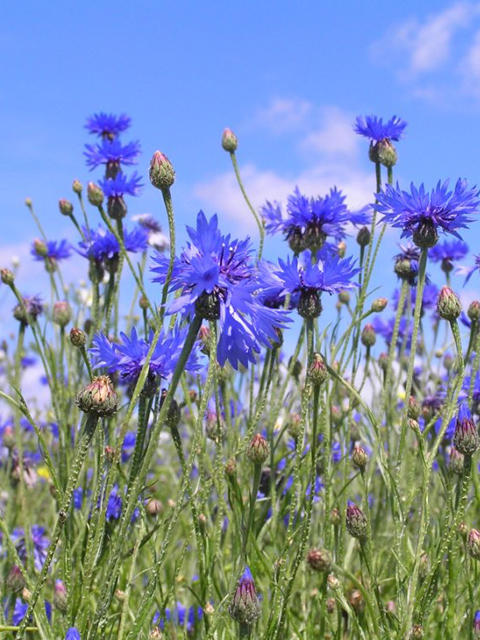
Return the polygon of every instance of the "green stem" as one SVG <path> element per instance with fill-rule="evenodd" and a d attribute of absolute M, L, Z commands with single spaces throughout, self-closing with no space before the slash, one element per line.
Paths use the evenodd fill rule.
<path fill-rule="evenodd" d="M 230 155 L 236 178 L 243 196 L 248 207 L 252 213 L 257 224 L 259 231 L 260 240 L 259 243 L 259 248 L 258 252 L 257 261 L 261 260 L 263 252 L 264 241 L 265 237 L 265 231 L 264 226 L 259 216 L 255 210 L 249 199 L 245 189 L 241 178 L 237 160 L 234 150 Z"/>

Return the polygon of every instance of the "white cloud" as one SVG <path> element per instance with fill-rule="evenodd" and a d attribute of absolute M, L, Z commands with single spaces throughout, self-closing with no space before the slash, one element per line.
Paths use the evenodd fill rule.
<path fill-rule="evenodd" d="M 268 107 L 260 110 L 254 119 L 253 123 L 276 134 L 295 131 L 303 128 L 308 120 L 313 109 L 313 105 L 309 102 L 305 100 L 293 98 L 274 98 Z"/>
<path fill-rule="evenodd" d="M 377 61 L 385 61 L 397 65 L 401 59 L 400 75 L 406 79 L 437 70 L 452 58 L 452 41 L 459 31 L 469 27 L 473 18 L 479 13 L 479 5 L 460 2 L 436 14 L 429 14 L 422 23 L 416 18 L 410 19 L 399 25 L 388 33 L 373 45 L 372 50 Z"/>
<path fill-rule="evenodd" d="M 353 117 L 337 107 L 323 107 L 320 112 L 320 124 L 305 135 L 304 139 L 300 143 L 300 148 L 308 151 L 312 151 L 316 153 L 321 153 L 346 156 L 351 157 L 356 155 L 359 147 L 359 138 L 354 132 L 352 127 Z"/>

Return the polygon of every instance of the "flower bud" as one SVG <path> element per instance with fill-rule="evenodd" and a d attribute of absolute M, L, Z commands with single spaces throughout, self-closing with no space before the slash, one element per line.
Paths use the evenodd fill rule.
<path fill-rule="evenodd" d="M 270 454 L 270 448 L 269 444 L 265 438 L 260 434 L 255 434 L 247 447 L 246 453 L 249 460 L 257 465 L 261 465 L 269 458 Z"/>
<path fill-rule="evenodd" d="M 434 225 L 430 222 L 425 222 L 420 224 L 414 232 L 412 238 L 415 245 L 422 249 L 427 249 L 431 248 L 437 244 L 438 240 L 438 233 Z"/>
<path fill-rule="evenodd" d="M 61 327 L 64 327 L 71 321 L 72 313 L 69 303 L 66 301 L 58 301 L 54 303 L 52 318 L 53 318 L 53 322 Z"/>
<path fill-rule="evenodd" d="M 173 166 L 167 157 L 159 151 L 156 151 L 151 160 L 149 173 L 151 184 L 155 187 L 163 191 L 168 190 L 173 184 L 175 180 L 175 172 Z"/>
<path fill-rule="evenodd" d="M 370 146 L 369 157 L 373 162 L 377 162 L 388 168 L 389 167 L 393 167 L 396 163 L 398 158 L 396 150 L 394 146 L 390 140 L 384 139 Z"/>
<path fill-rule="evenodd" d="M 297 413 L 292 413 L 289 417 L 287 424 L 287 430 L 290 436 L 296 440 L 300 437 L 302 428 L 301 423 L 301 416 Z"/>
<path fill-rule="evenodd" d="M 421 640 L 424 636 L 424 631 L 422 625 L 418 624 L 414 624 L 411 629 L 410 636 L 411 640 Z"/>
<path fill-rule="evenodd" d="M 382 352 L 379 357 L 378 362 L 380 367 L 384 373 L 387 371 L 389 357 L 387 353 L 383 352 Z"/>
<path fill-rule="evenodd" d="M 313 353 L 313 361 L 309 367 L 308 374 L 309 379 L 315 387 L 319 387 L 327 380 L 328 376 L 328 371 L 325 363 L 322 357 L 319 353 Z"/>
<path fill-rule="evenodd" d="M 462 403 L 459 410 L 454 432 L 453 443 L 456 449 L 462 454 L 472 456 L 480 445 L 478 431 L 474 423 L 469 409 L 467 403 Z"/>
<path fill-rule="evenodd" d="M 165 423 L 169 428 L 173 429 L 177 428 L 181 419 L 181 411 L 177 401 L 173 397 L 170 401 L 170 405 L 168 411 L 165 421 Z M 163 388 L 161 395 L 160 407 L 162 407 L 166 399 L 167 395 L 167 390 Z"/>
<path fill-rule="evenodd" d="M 140 309 L 144 311 L 148 310 L 149 306 L 149 303 L 147 298 L 143 295 L 139 297 L 139 305 Z"/>
<path fill-rule="evenodd" d="M 1 280 L 4 284 L 8 286 L 12 286 L 14 283 L 15 277 L 14 279 L 14 274 L 10 270 L 6 268 L 1 268 L 0 273 Z"/>
<path fill-rule="evenodd" d="M 10 426 L 6 426 L 3 432 L 2 439 L 2 441 L 3 445 L 9 449 L 13 449 L 14 448 L 16 443 L 14 429 Z"/>
<path fill-rule="evenodd" d="M 69 216 L 73 215 L 73 205 L 68 200 L 64 199 L 60 199 L 59 202 L 59 209 L 62 215 Z"/>
<path fill-rule="evenodd" d="M 126 595 L 125 591 L 122 590 L 117 588 L 114 593 L 115 597 L 118 602 L 124 602 L 126 599 Z"/>
<path fill-rule="evenodd" d="M 446 353 L 443 360 L 443 364 L 445 368 L 447 371 L 451 370 L 453 366 L 455 361 L 452 355 L 448 353 Z"/>
<path fill-rule="evenodd" d="M 480 319 L 480 302 L 478 301 L 473 301 L 469 306 L 467 313 L 467 314 L 469 318 L 472 322 L 478 322 Z"/>
<path fill-rule="evenodd" d="M 387 298 L 378 298 L 372 302 L 371 309 L 373 312 L 377 313 L 381 312 L 387 307 L 388 303 L 388 302 Z"/>
<path fill-rule="evenodd" d="M 366 539 L 367 535 L 367 520 L 362 510 L 352 502 L 349 502 L 347 506 L 346 519 L 346 525 L 348 533 L 353 537 L 362 540 Z"/>
<path fill-rule="evenodd" d="M 231 458 L 225 465 L 225 473 L 227 477 L 232 477 L 235 475 L 236 471 L 236 462 L 234 458 Z"/>
<path fill-rule="evenodd" d="M 17 592 L 22 590 L 26 585 L 25 579 L 21 570 L 19 566 L 14 564 L 11 568 L 6 579 L 6 586 L 9 591 Z"/>
<path fill-rule="evenodd" d="M 408 407 L 407 414 L 408 417 L 414 420 L 418 420 L 420 416 L 421 412 L 421 408 L 414 396 L 410 396 L 408 403 Z"/>
<path fill-rule="evenodd" d="M 428 574 L 430 570 L 430 563 L 428 555 L 426 552 L 423 552 L 420 557 L 419 566 L 419 575 L 421 579 L 424 579 Z"/>
<path fill-rule="evenodd" d="M 29 324 L 29 320 L 35 322 L 38 317 L 43 311 L 43 306 L 38 297 L 23 297 L 23 305 L 20 303 L 13 308 L 13 315 L 15 319 L 24 324 Z"/>
<path fill-rule="evenodd" d="M 158 626 L 154 626 L 151 630 L 149 634 L 149 640 L 161 640 L 163 637 L 162 633 L 159 627 Z"/>
<path fill-rule="evenodd" d="M 86 336 L 84 332 L 80 328 L 76 327 L 72 327 L 70 331 L 70 340 L 73 347 L 79 348 L 84 347 L 86 343 Z"/>
<path fill-rule="evenodd" d="M 340 587 L 340 583 L 337 577 L 333 574 L 329 574 L 327 577 L 327 584 L 330 589 L 335 590 L 339 589 Z"/>
<path fill-rule="evenodd" d="M 359 231 L 356 238 L 357 244 L 361 247 L 366 247 L 369 245 L 371 237 L 371 233 L 369 229 L 365 226 L 363 226 Z"/>
<path fill-rule="evenodd" d="M 55 584 L 54 591 L 54 595 L 53 602 L 54 600 L 54 605 L 59 611 L 64 612 L 67 610 L 68 598 L 67 590 L 64 584 L 61 580 L 57 580 Z"/>
<path fill-rule="evenodd" d="M 367 464 L 368 460 L 368 456 L 366 452 L 363 448 L 359 446 L 355 446 L 353 450 L 351 458 L 353 465 L 357 468 L 362 471 L 364 470 Z"/>
<path fill-rule="evenodd" d="M 292 371 L 292 375 L 295 379 L 297 382 L 302 372 L 302 363 L 298 360 L 297 359 L 293 365 Z M 292 356 L 289 360 L 289 370 L 292 366 L 292 362 L 293 358 Z"/>
<path fill-rule="evenodd" d="M 339 292 L 338 297 L 339 301 L 343 304 L 349 304 L 351 297 L 349 291 L 345 290 Z"/>
<path fill-rule="evenodd" d="M 457 529 L 457 533 L 465 540 L 467 539 L 469 532 L 468 528 L 465 522 L 461 521 L 458 526 Z"/>
<path fill-rule="evenodd" d="M 313 319 L 318 317 L 321 315 L 323 308 L 318 292 L 314 290 L 306 290 L 301 292 L 297 309 L 300 316 L 306 319 Z"/>
<path fill-rule="evenodd" d="M 336 600 L 333 598 L 328 598 L 326 601 L 326 607 L 327 611 L 329 614 L 333 614 L 336 610 Z"/>
<path fill-rule="evenodd" d="M 118 398 L 114 388 L 109 377 L 105 375 L 101 376 L 95 377 L 91 383 L 78 393 L 76 400 L 77 405 L 83 413 L 92 414 L 96 414 L 100 416 L 108 416 L 113 414 L 117 411 L 118 403 Z"/>
<path fill-rule="evenodd" d="M 224 150 L 230 153 L 234 153 L 238 146 L 238 140 L 236 136 L 231 129 L 227 128 L 223 131 L 222 140 L 222 146 Z"/>
<path fill-rule="evenodd" d="M 468 535 L 467 542 L 467 549 L 471 557 L 477 560 L 480 560 L 480 532 L 475 529 L 471 529 Z"/>
<path fill-rule="evenodd" d="M 360 590 L 354 589 L 350 594 L 350 599 L 349 597 L 350 604 L 354 610 L 358 613 L 362 612 L 365 604 L 363 596 Z"/>
<path fill-rule="evenodd" d="M 450 322 L 456 321 L 460 315 L 462 310 L 460 300 L 450 287 L 444 286 L 439 293 L 437 304 L 437 312 L 442 318 Z"/>
<path fill-rule="evenodd" d="M 33 242 L 33 248 L 37 256 L 42 257 L 44 258 L 48 256 L 48 249 L 44 241 L 40 239 L 36 238 Z"/>
<path fill-rule="evenodd" d="M 453 446 L 450 452 L 449 465 L 449 469 L 455 474 L 461 476 L 463 472 L 464 468 L 464 455 L 458 451 Z"/>
<path fill-rule="evenodd" d="M 405 280 L 410 282 L 417 276 L 418 272 L 417 267 L 412 264 L 412 261 L 406 258 L 402 257 L 395 261 L 394 268 L 394 272 L 401 280 Z"/>
<path fill-rule="evenodd" d="M 234 595 L 229 607 L 229 612 L 232 618 L 241 624 L 247 627 L 251 627 L 260 615 L 261 609 L 255 587 L 255 584 L 250 570 L 247 566 L 239 581 Z"/>
<path fill-rule="evenodd" d="M 331 557 L 328 551 L 322 549 L 318 549 L 314 548 L 309 551 L 307 557 L 307 562 L 311 569 L 317 572 L 325 572 L 329 570 L 332 564 Z"/>
<path fill-rule="evenodd" d="M 330 512 L 330 521 L 332 525 L 337 526 L 340 524 L 341 520 L 340 512 L 339 512 L 338 508 L 334 507 Z"/>
<path fill-rule="evenodd" d="M 155 517 L 162 512 L 163 508 L 162 503 L 158 499 L 154 498 L 149 498 L 145 506 L 146 513 L 151 517 Z"/>
<path fill-rule="evenodd" d="M 72 190 L 78 195 L 80 195 L 82 193 L 83 187 L 79 180 L 75 179 L 72 184 Z"/>
<path fill-rule="evenodd" d="M 364 326 L 361 336 L 361 340 L 362 344 L 366 347 L 373 347 L 376 342 L 376 333 L 374 328 L 372 324 L 368 323 Z"/>
<path fill-rule="evenodd" d="M 224 437 L 226 430 L 226 425 L 222 415 L 218 416 L 216 412 L 208 410 L 205 417 L 205 431 L 208 438 L 215 442 L 221 442 Z"/>
<path fill-rule="evenodd" d="M 100 207 L 103 203 L 104 199 L 104 195 L 102 189 L 98 186 L 92 182 L 89 182 L 87 186 L 87 195 L 89 203 L 93 206 Z"/>

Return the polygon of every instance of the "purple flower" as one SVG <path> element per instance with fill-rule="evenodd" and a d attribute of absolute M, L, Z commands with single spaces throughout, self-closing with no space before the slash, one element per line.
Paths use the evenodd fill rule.
<path fill-rule="evenodd" d="M 69 244 L 66 240 L 57 241 L 48 241 L 44 243 L 46 248 L 46 253 L 42 255 L 38 253 L 37 244 L 34 242 L 31 249 L 31 254 L 36 261 L 43 261 L 47 259 L 58 261 L 66 259 L 71 256 L 71 248 Z"/>
<path fill-rule="evenodd" d="M 73 627 L 70 627 L 67 631 L 66 633 L 65 640 L 81 640 L 80 632 L 79 632 L 77 628 Z"/>
<path fill-rule="evenodd" d="M 108 521 L 117 520 L 119 519 L 122 511 L 122 500 L 118 493 L 118 486 L 114 486 L 109 496 L 106 511 L 106 518 Z"/>
<path fill-rule="evenodd" d="M 23 304 L 29 317 L 34 321 L 43 313 L 43 304 L 39 295 L 34 296 L 25 296 L 23 299 Z M 28 323 L 28 318 L 24 311 L 23 307 L 20 303 L 13 308 L 13 314 L 16 319 L 21 322 Z"/>
<path fill-rule="evenodd" d="M 100 225 L 97 230 L 88 230 L 84 228 L 85 240 L 79 243 L 80 250 L 79 252 L 82 256 L 100 261 L 115 259 L 121 251 L 115 235 L 109 232 Z M 123 240 L 127 251 L 134 253 L 143 251 L 147 248 L 148 238 L 146 231 L 136 225 L 131 231 L 124 229 Z"/>
<path fill-rule="evenodd" d="M 34 554 L 34 564 L 37 571 L 41 570 L 45 560 L 50 542 L 45 535 L 45 529 L 35 524 L 31 529 L 31 534 L 33 542 Z M 12 538 L 16 545 L 15 545 L 20 558 L 24 563 L 26 562 L 27 550 L 25 538 L 25 534 L 23 529 L 18 528 L 13 530 Z"/>
<path fill-rule="evenodd" d="M 104 367 L 111 373 L 118 372 L 121 380 L 128 383 L 136 382 L 150 348 L 150 343 L 153 337 L 153 332 L 150 333 L 149 341 L 139 338 L 134 327 L 129 338 L 125 333 L 120 333 L 121 343 L 112 343 L 102 334 L 98 334 L 94 337 L 93 346 L 90 350 L 94 360 L 94 368 Z M 184 344 L 188 328 L 184 327 L 168 333 L 162 331 L 149 364 L 148 382 L 157 384 L 159 378 L 169 379 L 175 369 Z M 198 348 L 194 348 L 186 366 L 186 371 L 197 371 L 200 367 L 197 361 Z"/>
<path fill-rule="evenodd" d="M 267 231 L 272 234 L 279 232 L 283 233 L 293 251 L 297 254 L 307 249 L 317 251 L 323 246 L 328 237 L 334 238 L 337 242 L 346 236 L 346 227 L 348 223 L 364 225 L 369 223 L 371 216 L 370 208 L 366 208 L 356 213 L 351 213 L 345 203 L 345 196 L 334 187 L 325 197 L 310 198 L 300 193 L 298 186 L 292 195 L 287 198 L 286 216 L 284 218 L 280 204 L 267 202 L 260 210 L 265 220 Z"/>
<path fill-rule="evenodd" d="M 429 257 L 432 262 L 441 263 L 443 271 L 448 272 L 452 271 L 453 267 L 453 262 L 457 261 L 465 257 L 468 253 L 468 248 L 467 244 L 460 240 L 455 239 L 451 240 L 446 240 L 434 246 L 429 252 Z"/>
<path fill-rule="evenodd" d="M 383 217 L 383 221 L 391 225 L 402 229 L 402 237 L 412 237 L 417 246 L 430 248 L 437 243 L 439 230 L 446 234 L 451 234 L 461 239 L 458 230 L 464 228 L 473 220 L 472 214 L 477 213 L 479 205 L 479 192 L 476 188 L 469 189 L 466 182 L 459 179 L 453 191 L 448 190 L 448 180 L 443 183 L 439 181 L 436 187 L 428 194 L 423 184 L 417 189 L 412 182 L 410 192 L 401 190 L 397 184 L 397 188 L 387 185 L 385 191 L 377 194 L 377 204 L 373 205 Z"/>
<path fill-rule="evenodd" d="M 128 129 L 131 123 L 131 118 L 123 114 L 117 116 L 111 113 L 101 112 L 88 117 L 85 127 L 91 134 L 96 134 L 102 137 L 112 139 L 120 133 Z"/>
<path fill-rule="evenodd" d="M 218 228 L 218 218 L 214 215 L 208 222 L 202 211 L 197 216 L 196 229 L 186 227 L 191 241 L 175 261 L 170 286 L 170 292 L 181 290 L 181 295 L 168 307 L 168 314 L 180 312 L 186 319 L 196 313 L 209 320 L 219 320 L 220 332 L 216 357 L 222 367 L 227 359 L 236 369 L 239 362 L 245 366 L 256 361 L 255 354 L 259 354 L 261 345 L 271 347 L 271 341 L 277 341 L 277 330 L 283 327 L 288 320 L 283 310 L 268 309 L 262 302 L 261 295 L 262 287 L 252 260 L 252 251 L 249 239 L 241 241 L 222 235 Z M 151 269 L 156 275 L 153 281 L 164 284 L 169 264 L 168 258 L 157 253 L 153 258 L 156 266 Z"/>
<path fill-rule="evenodd" d="M 85 145 L 86 150 L 84 154 L 86 158 L 86 164 L 92 170 L 103 164 L 109 166 L 118 167 L 121 165 L 129 165 L 136 164 L 138 155 L 140 154 L 140 145 L 138 141 L 133 141 L 123 146 L 118 139 L 111 140 L 104 138 L 99 144 L 91 145 Z"/>
<path fill-rule="evenodd" d="M 113 178 L 107 178 L 98 182 L 103 191 L 104 195 L 108 198 L 119 198 L 125 195 L 138 196 L 143 185 L 141 182 L 141 178 L 135 171 L 129 179 L 124 173 L 120 172 Z"/>
<path fill-rule="evenodd" d="M 372 142 L 381 142 L 385 140 L 391 140 L 398 141 L 403 135 L 407 123 L 397 116 L 393 116 L 391 119 L 384 123 L 382 118 L 373 115 L 364 117 L 357 116 L 354 126 L 354 131 L 358 134 L 370 139 Z"/>

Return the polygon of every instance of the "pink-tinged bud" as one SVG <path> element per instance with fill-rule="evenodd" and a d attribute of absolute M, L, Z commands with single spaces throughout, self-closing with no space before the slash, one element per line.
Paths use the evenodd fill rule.
<path fill-rule="evenodd" d="M 464 468 L 464 455 L 458 451 L 454 446 L 450 452 L 449 465 L 449 469 L 455 474 L 460 476 L 463 472 Z"/>
<path fill-rule="evenodd" d="M 471 557 L 477 560 L 480 560 L 480 533 L 477 529 L 472 529 L 468 535 L 467 542 L 467 549 Z"/>
<path fill-rule="evenodd" d="M 163 636 L 161 631 L 159 627 L 158 626 L 154 626 L 151 630 L 149 634 L 149 640 L 162 640 Z"/>
<path fill-rule="evenodd" d="M 437 309 L 439 316 L 450 322 L 457 320 L 460 315 L 462 310 L 460 301 L 457 295 L 448 286 L 443 286 L 439 294 L 437 304 Z"/>
<path fill-rule="evenodd" d="M 386 298 L 379 298 L 375 300 L 372 303 L 371 307 L 372 311 L 377 313 L 381 312 L 387 307 L 388 303 L 388 299 Z"/>
<path fill-rule="evenodd" d="M 427 553 L 423 552 L 420 557 L 419 566 L 419 575 L 421 579 L 424 579 L 428 574 L 430 570 L 430 561 Z"/>
<path fill-rule="evenodd" d="M 309 551 L 307 555 L 307 562 L 311 569 L 317 572 L 325 572 L 329 570 L 332 564 L 331 557 L 328 551 L 322 549 L 318 549 L 314 548 Z"/>
<path fill-rule="evenodd" d="M 14 283 L 15 277 L 14 279 L 14 274 L 10 270 L 6 268 L 2 268 L 0 271 L 0 275 L 2 283 L 8 286 L 12 286 Z"/>
<path fill-rule="evenodd" d="M 346 514 L 346 524 L 347 530 L 351 536 L 363 540 L 367 538 L 367 520 L 362 510 L 352 502 L 348 502 Z"/>
<path fill-rule="evenodd" d="M 160 514 L 163 510 L 163 505 L 158 499 L 154 498 L 149 498 L 145 506 L 146 513 L 151 517 L 155 517 Z"/>
<path fill-rule="evenodd" d="M 351 299 L 351 297 L 349 291 L 345 290 L 339 292 L 338 297 L 339 302 L 343 304 L 349 304 Z"/>
<path fill-rule="evenodd" d="M 65 327 L 71 320 L 72 314 L 71 307 L 67 301 L 58 301 L 54 303 L 53 312 L 53 322 L 61 327 Z"/>
<path fill-rule="evenodd" d="M 255 584 L 250 570 L 247 566 L 239 581 L 234 595 L 229 607 L 229 612 L 232 618 L 241 624 L 247 627 L 252 627 L 260 615 L 261 609 L 255 587 Z"/>
<path fill-rule="evenodd" d="M 223 131 L 222 140 L 222 146 L 224 150 L 230 153 L 234 153 L 238 146 L 238 140 L 236 136 L 231 129 L 227 128 Z"/>
<path fill-rule="evenodd" d="M 414 624 L 411 629 L 410 636 L 411 640 L 422 640 L 423 637 L 424 639 L 424 631 L 422 625 L 418 624 Z"/>
<path fill-rule="evenodd" d="M 26 583 L 22 571 L 18 565 L 13 565 L 11 568 L 6 580 L 6 585 L 8 590 L 15 592 L 20 591 L 26 586 Z"/>
<path fill-rule="evenodd" d="M 78 195 L 80 195 L 82 193 L 83 187 L 79 180 L 75 179 L 73 182 L 72 186 L 72 190 Z"/>
<path fill-rule="evenodd" d="M 60 611 L 63 612 L 67 611 L 68 597 L 67 590 L 64 584 L 61 580 L 57 580 L 55 584 L 54 591 L 54 599 L 53 597 L 55 607 Z"/>
<path fill-rule="evenodd" d="M 389 358 L 387 353 L 383 352 L 382 352 L 379 357 L 378 363 L 379 362 L 380 367 L 384 373 L 387 371 Z"/>
<path fill-rule="evenodd" d="M 2 441 L 3 445 L 9 449 L 13 449 L 16 443 L 14 429 L 10 426 L 6 426 L 3 433 L 2 437 Z"/>
<path fill-rule="evenodd" d="M 341 521 L 341 517 L 340 512 L 338 508 L 334 507 L 330 512 L 330 521 L 334 526 L 338 526 L 339 525 Z"/>
<path fill-rule="evenodd" d="M 59 202 L 59 209 L 62 215 L 68 216 L 72 215 L 73 211 L 73 205 L 68 200 L 64 199 L 60 199 Z"/>
<path fill-rule="evenodd" d="M 155 187 L 163 191 L 168 190 L 173 184 L 175 180 L 175 172 L 173 166 L 167 157 L 159 151 L 155 151 L 151 160 L 149 173 L 151 184 Z"/>
<path fill-rule="evenodd" d="M 461 521 L 463 522 L 460 522 L 457 529 L 457 533 L 465 540 L 467 539 L 469 532 L 468 528 L 465 522 Z"/>
<path fill-rule="evenodd" d="M 360 590 L 354 588 L 350 594 L 349 602 L 352 607 L 357 613 L 361 613 L 364 609 L 365 604 L 363 596 Z"/>
<path fill-rule="evenodd" d="M 376 341 L 376 333 L 374 328 L 372 324 L 368 323 L 364 327 L 361 336 L 361 340 L 363 345 L 367 347 L 371 347 L 375 345 Z"/>
<path fill-rule="evenodd" d="M 44 258 L 48 256 L 48 249 L 44 241 L 38 238 L 33 241 L 33 248 L 36 255 L 40 257 L 44 257 Z"/>
<path fill-rule="evenodd" d="M 269 458 L 270 454 L 270 448 L 269 444 L 265 438 L 261 434 L 257 434 L 253 436 L 253 437 L 248 446 L 246 451 L 248 459 L 252 462 L 257 465 L 261 465 Z"/>
<path fill-rule="evenodd" d="M 309 365 L 308 376 L 313 385 L 317 387 L 321 386 L 328 378 L 328 372 L 327 367 L 324 361 L 322 356 L 318 353 L 313 353 L 313 360 L 310 366 Z"/>
<path fill-rule="evenodd" d="M 118 397 L 108 376 L 100 376 L 93 379 L 94 380 L 78 393 L 76 400 L 77 404 L 81 411 L 88 414 L 96 414 L 100 416 L 108 416 L 113 414 L 117 411 L 118 403 Z"/>
<path fill-rule="evenodd" d="M 71 343 L 74 347 L 79 348 L 84 347 L 86 343 L 86 334 L 81 329 L 77 327 L 73 327 L 70 331 L 70 339 Z"/>
<path fill-rule="evenodd" d="M 32 200 L 30 198 L 26 198 L 24 201 L 24 202 L 27 207 L 27 208 L 31 209 L 33 205 Z"/>
<path fill-rule="evenodd" d="M 414 420 L 418 420 L 420 416 L 421 412 L 421 408 L 414 396 L 410 396 L 408 403 L 408 408 L 407 413 L 408 417 Z"/>
<path fill-rule="evenodd" d="M 225 465 L 225 473 L 228 477 L 232 477 L 235 475 L 236 471 L 236 466 L 237 468 L 236 462 L 234 458 L 231 458 Z"/>
<path fill-rule="evenodd" d="M 139 306 L 142 311 L 144 311 L 148 310 L 149 306 L 149 302 L 147 298 L 143 295 L 139 297 Z"/>
<path fill-rule="evenodd" d="M 467 314 L 469 318 L 472 322 L 478 322 L 480 319 L 480 302 L 478 301 L 473 301 L 470 305 L 468 309 Z"/>
<path fill-rule="evenodd" d="M 333 574 L 329 574 L 327 577 L 327 584 L 329 588 L 335 591 L 336 590 L 340 588 L 340 583 L 337 577 Z"/>
<path fill-rule="evenodd" d="M 336 600 L 333 598 L 328 598 L 326 601 L 326 605 L 327 613 L 331 614 L 335 613 L 336 609 Z"/>
<path fill-rule="evenodd" d="M 477 428 L 474 423 L 469 409 L 467 403 L 462 403 L 459 410 L 454 432 L 453 443 L 456 449 L 462 454 L 471 456 L 478 448 L 480 444 L 480 441 Z"/>
<path fill-rule="evenodd" d="M 226 425 L 222 415 L 218 416 L 215 411 L 207 410 L 205 417 L 205 431 L 208 438 L 215 442 L 221 442 L 225 434 L 226 430 Z"/>
<path fill-rule="evenodd" d="M 342 258 L 344 257 L 346 253 L 347 247 L 346 243 L 344 241 L 340 241 L 337 245 L 337 252 L 339 257 Z"/>
<path fill-rule="evenodd" d="M 296 440 L 300 437 L 302 429 L 301 421 L 301 417 L 299 413 L 294 413 L 290 415 L 287 424 L 287 430 L 290 436 Z"/>
<path fill-rule="evenodd" d="M 102 190 L 99 186 L 92 182 L 89 182 L 87 186 L 87 195 L 89 203 L 93 206 L 100 207 L 103 203 L 104 199 L 104 195 Z"/>
<path fill-rule="evenodd" d="M 363 448 L 359 446 L 355 446 L 353 450 L 351 458 L 353 465 L 357 468 L 362 471 L 364 470 L 367 464 L 368 460 L 368 456 L 366 452 Z"/>

